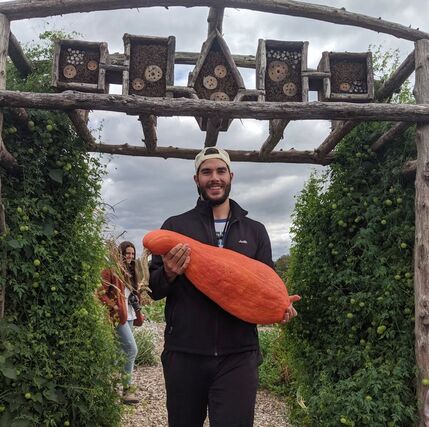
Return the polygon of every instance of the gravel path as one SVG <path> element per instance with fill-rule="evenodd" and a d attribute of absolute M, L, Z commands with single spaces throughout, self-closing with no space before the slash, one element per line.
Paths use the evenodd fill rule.
<path fill-rule="evenodd" d="M 153 367 L 139 367 L 136 369 L 134 382 L 138 389 L 137 394 L 141 399 L 140 404 L 133 406 L 126 406 L 123 420 L 122 427 L 167 427 L 167 415 L 165 407 L 165 394 L 162 367 L 159 358 L 162 349 L 164 324 L 146 322 L 144 327 L 152 330 L 156 339 L 156 349 L 158 357 L 158 364 Z M 287 420 L 287 411 L 284 403 L 274 395 L 264 390 L 259 390 L 257 396 L 254 427 L 291 427 Z M 210 427 L 207 420 L 204 427 Z"/>

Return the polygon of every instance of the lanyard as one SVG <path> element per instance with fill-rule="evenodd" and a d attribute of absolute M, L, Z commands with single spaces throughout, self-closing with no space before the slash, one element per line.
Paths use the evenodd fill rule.
<path fill-rule="evenodd" d="M 219 236 L 218 239 L 218 247 L 224 247 L 224 243 L 226 239 L 226 236 L 229 223 L 231 216 L 231 211 L 229 211 L 223 230 Z"/>

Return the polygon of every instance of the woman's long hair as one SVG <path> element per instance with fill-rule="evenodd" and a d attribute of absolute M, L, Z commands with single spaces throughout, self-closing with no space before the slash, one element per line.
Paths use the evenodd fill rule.
<path fill-rule="evenodd" d="M 135 265 L 136 254 L 136 250 L 134 244 L 128 241 L 121 242 L 118 248 L 121 254 L 123 263 L 125 268 L 128 273 L 128 278 L 129 282 L 133 289 L 138 289 L 138 283 Z M 128 265 L 125 261 L 126 248 L 131 247 L 134 249 L 134 257 L 133 261 L 129 264 Z"/>

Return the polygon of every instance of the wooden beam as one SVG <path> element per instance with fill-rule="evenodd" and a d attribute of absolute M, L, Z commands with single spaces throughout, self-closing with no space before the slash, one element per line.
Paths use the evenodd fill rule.
<path fill-rule="evenodd" d="M 10 33 L 8 49 L 8 54 L 13 63 L 22 77 L 25 78 L 33 72 L 33 67 L 31 63 L 25 55 L 19 42 L 13 34 L 14 33 Z"/>
<path fill-rule="evenodd" d="M 408 180 L 415 179 L 416 175 L 416 160 L 412 160 L 405 162 L 405 163 L 402 169 L 402 174 L 406 180 Z"/>
<path fill-rule="evenodd" d="M 222 124 L 222 120 L 219 119 L 214 117 L 215 118 L 208 119 L 206 133 L 205 142 L 204 146 L 207 147 L 212 147 L 216 145 L 219 134 Z"/>
<path fill-rule="evenodd" d="M 359 122 L 349 120 L 335 127 L 334 129 L 316 150 L 321 159 L 329 154 L 343 138 L 357 126 Z"/>
<path fill-rule="evenodd" d="M 0 13 L 7 15 L 10 20 L 15 20 L 39 17 L 44 17 L 81 12 L 89 12 L 99 10 L 107 10 L 149 7 L 168 7 L 173 6 L 196 7 L 202 6 L 211 7 L 226 7 L 253 10 L 263 12 L 308 18 L 344 25 L 354 26 L 368 29 L 382 33 L 390 34 L 396 37 L 414 41 L 425 38 L 429 38 L 429 34 L 406 26 L 361 14 L 348 12 L 343 8 L 337 8 L 290 0 L 164 0 L 34 0 L 30 2 L 19 0 L 0 3 Z"/>
<path fill-rule="evenodd" d="M 6 85 L 7 50 L 8 50 L 10 30 L 10 23 L 5 15 L 0 14 L 0 89 L 5 89 Z M 3 280 L 3 284 L 0 289 L 0 319 L 4 318 L 6 291 L 6 253 L 3 247 L 1 251 L 0 272 Z M 6 231 L 5 210 L 3 203 L 1 189 L 1 177 L 0 179 L 0 235 L 4 235 Z M 7 150 L 2 139 L 3 119 L 3 114 L 0 110 L 0 167 L 4 157 L 5 153 L 10 155 Z"/>
<path fill-rule="evenodd" d="M 412 105 L 408 104 L 371 104 L 365 103 L 359 104 L 332 102 L 317 102 L 303 103 L 287 102 L 283 103 L 271 102 L 232 102 L 188 99 L 152 98 L 107 94 L 99 94 L 68 91 L 60 93 L 37 93 L 0 90 L 0 107 L 17 107 L 59 110 L 81 109 L 90 110 L 99 110 L 123 112 L 131 115 L 152 114 L 159 116 L 198 116 L 211 117 L 216 116 L 223 119 L 242 118 L 250 118 L 262 120 L 273 119 L 300 120 L 313 120 L 318 119 L 341 120 L 392 121 L 429 122 L 429 104 Z"/>
<path fill-rule="evenodd" d="M 270 120 L 269 125 L 269 135 L 266 140 L 263 144 L 260 150 L 259 154 L 262 159 L 267 157 L 271 153 L 275 147 L 283 137 L 284 130 L 290 120 L 284 120 L 276 119 L 274 120 Z"/>
<path fill-rule="evenodd" d="M 101 144 L 98 144 L 90 150 L 92 151 L 111 154 L 148 157 L 173 158 L 188 159 L 193 160 L 201 149 L 190 149 L 158 146 L 155 151 L 148 151 L 147 148 L 139 146 L 132 146 L 128 144 L 119 145 Z M 269 154 L 266 159 L 261 159 L 259 155 L 259 151 L 227 150 L 232 161 L 245 162 L 287 163 L 312 164 L 320 164 L 313 151 L 300 151 L 292 149 L 287 151 L 276 151 Z M 328 160 L 332 160 L 330 157 Z"/>
<path fill-rule="evenodd" d="M 145 143 L 146 149 L 150 152 L 155 151 L 157 144 L 157 134 L 156 130 L 157 124 L 157 117 L 151 114 L 149 115 L 139 115 L 139 119 L 142 125 L 144 136 L 143 142 Z"/>
<path fill-rule="evenodd" d="M 421 381 L 429 378 L 429 124 L 418 123 L 416 131 L 416 144 L 417 150 L 415 192 L 415 235 L 414 258 L 414 284 L 415 306 L 415 348 L 417 371 L 417 379 L 416 384 L 419 415 L 419 427 L 428 426 L 429 419 L 425 417 L 424 410 L 425 399 L 429 392 L 429 387 Z M 415 54 L 416 69 L 414 93 L 417 104 L 429 103 L 429 40 L 418 40 L 415 45 Z"/>
<path fill-rule="evenodd" d="M 96 143 L 95 139 L 91 133 L 87 125 L 87 111 L 83 110 L 74 110 L 67 112 L 69 118 L 74 126 L 76 132 L 81 139 L 85 141 L 88 147 L 89 148 L 93 147 Z"/>
<path fill-rule="evenodd" d="M 376 101 L 381 102 L 385 101 L 387 98 L 391 97 L 394 92 L 399 89 L 404 82 L 408 79 L 415 69 L 415 52 L 414 49 L 392 74 L 382 85 L 377 91 L 375 95 Z"/>
<path fill-rule="evenodd" d="M 413 125 L 412 123 L 408 122 L 399 122 L 395 124 L 374 143 L 371 145 L 371 150 L 375 152 L 379 151 L 385 145 L 397 137 L 403 134 L 409 127 Z"/>
<path fill-rule="evenodd" d="M 167 95 L 170 99 L 171 97 L 176 98 L 188 98 L 197 100 L 199 99 L 197 94 L 195 90 L 192 88 L 185 86 L 168 86 L 167 85 L 166 90 Z M 168 95 L 173 95 L 171 96 Z"/>
<path fill-rule="evenodd" d="M 222 7 L 210 7 L 209 14 L 207 19 L 208 25 L 208 37 L 212 32 L 217 30 L 221 35 L 222 33 L 223 20 L 224 12 L 224 8 Z"/>
<path fill-rule="evenodd" d="M 414 70 L 415 61 L 414 56 L 414 49 L 394 72 L 377 91 L 375 95 L 375 100 L 381 102 L 388 98 L 407 80 Z M 354 121 L 347 121 L 336 127 L 328 136 L 316 150 L 321 157 L 325 156 L 334 149 L 339 142 L 353 129 L 360 124 L 360 122 Z"/>
<path fill-rule="evenodd" d="M 247 68 L 254 69 L 256 68 L 256 59 L 254 55 L 231 55 L 237 67 Z M 198 59 L 199 53 L 187 52 L 176 52 L 175 57 L 175 64 L 195 65 Z"/>
<path fill-rule="evenodd" d="M 102 66 L 108 70 L 114 72 L 122 72 L 126 67 L 124 64 L 125 55 L 122 53 L 113 53 L 108 55 L 108 63 Z M 195 65 L 199 57 L 200 53 L 196 52 L 175 52 L 175 64 Z M 231 55 L 237 67 L 256 69 L 256 59 L 254 55 Z"/>

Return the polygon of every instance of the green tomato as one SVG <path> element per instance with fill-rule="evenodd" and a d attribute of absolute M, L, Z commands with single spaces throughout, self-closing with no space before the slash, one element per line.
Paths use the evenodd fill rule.
<path fill-rule="evenodd" d="M 36 266 L 36 267 L 41 265 L 41 261 L 39 259 L 35 259 L 33 262 L 34 266 Z"/>
<path fill-rule="evenodd" d="M 400 280 L 401 278 L 402 277 L 398 274 L 396 274 L 394 278 L 396 279 L 394 280 Z"/>
<path fill-rule="evenodd" d="M 30 130 L 33 129 L 34 129 L 35 125 L 35 124 L 34 122 L 30 120 L 31 121 L 28 121 L 27 125 Z"/>
<path fill-rule="evenodd" d="M 51 286 L 51 291 L 54 292 L 57 290 L 55 286 Z"/>
<path fill-rule="evenodd" d="M 347 312 L 347 317 L 348 319 L 352 319 L 353 317 L 353 313 L 349 312 L 348 314 Z"/>
<path fill-rule="evenodd" d="M 337 208 L 337 204 L 334 203 L 331 205 L 332 209 L 336 209 Z"/>
<path fill-rule="evenodd" d="M 382 335 L 386 330 L 386 326 L 382 325 L 380 325 L 377 329 L 377 334 Z"/>
<path fill-rule="evenodd" d="M 422 380 L 422 384 L 425 386 L 429 386 L 429 379 L 427 378 L 423 378 Z"/>
<path fill-rule="evenodd" d="M 389 199 L 386 199 L 384 203 L 386 206 L 390 206 L 394 203 Z"/>
<path fill-rule="evenodd" d="M 408 272 L 406 273 L 405 274 L 406 279 L 407 278 L 411 278 L 412 277 L 412 273 Z"/>
<path fill-rule="evenodd" d="M 36 289 L 37 288 L 39 287 L 39 283 L 38 282 L 34 282 L 32 285 L 32 287 Z"/>
<path fill-rule="evenodd" d="M 401 199 L 403 198 L 397 198 L 396 200 L 397 204 L 401 204 L 403 200 Z"/>
<path fill-rule="evenodd" d="M 23 209 L 21 207 L 17 207 L 16 212 L 19 214 L 23 214 Z"/>
<path fill-rule="evenodd" d="M 47 124 L 49 125 L 46 125 L 46 129 L 48 132 L 52 132 L 53 130 L 53 126 L 51 124 Z"/>
<path fill-rule="evenodd" d="M 26 226 L 25 225 L 21 225 L 19 228 L 21 232 L 25 232 L 26 230 Z"/>
<path fill-rule="evenodd" d="M 400 245 L 401 248 L 403 249 L 407 248 L 408 245 L 406 243 L 402 242 Z"/>
<path fill-rule="evenodd" d="M 372 397 L 370 395 L 366 395 L 368 396 L 365 396 L 365 399 L 368 401 L 372 401 Z"/>
<path fill-rule="evenodd" d="M 64 422 L 64 426 L 70 426 L 70 422 L 67 420 L 65 421 Z"/>
<path fill-rule="evenodd" d="M 384 218 L 382 221 L 381 219 L 381 224 L 384 225 L 388 224 L 387 223 L 387 222 Z"/>
<path fill-rule="evenodd" d="M 351 304 L 355 304 L 356 302 L 356 301 L 353 297 L 350 301 Z"/>
<path fill-rule="evenodd" d="M 3 413 L 6 409 L 7 408 L 3 405 L 0 405 L 0 413 Z"/>
<path fill-rule="evenodd" d="M 341 417 L 340 419 L 340 423 L 343 424 L 347 424 L 348 422 L 346 418 L 345 417 Z"/>
<path fill-rule="evenodd" d="M 25 399 L 27 399 L 27 400 L 31 399 L 32 395 L 32 393 L 28 392 L 24 394 Z"/>
<path fill-rule="evenodd" d="M 362 309 L 365 305 L 365 303 L 364 302 L 360 302 L 359 305 Z"/>

